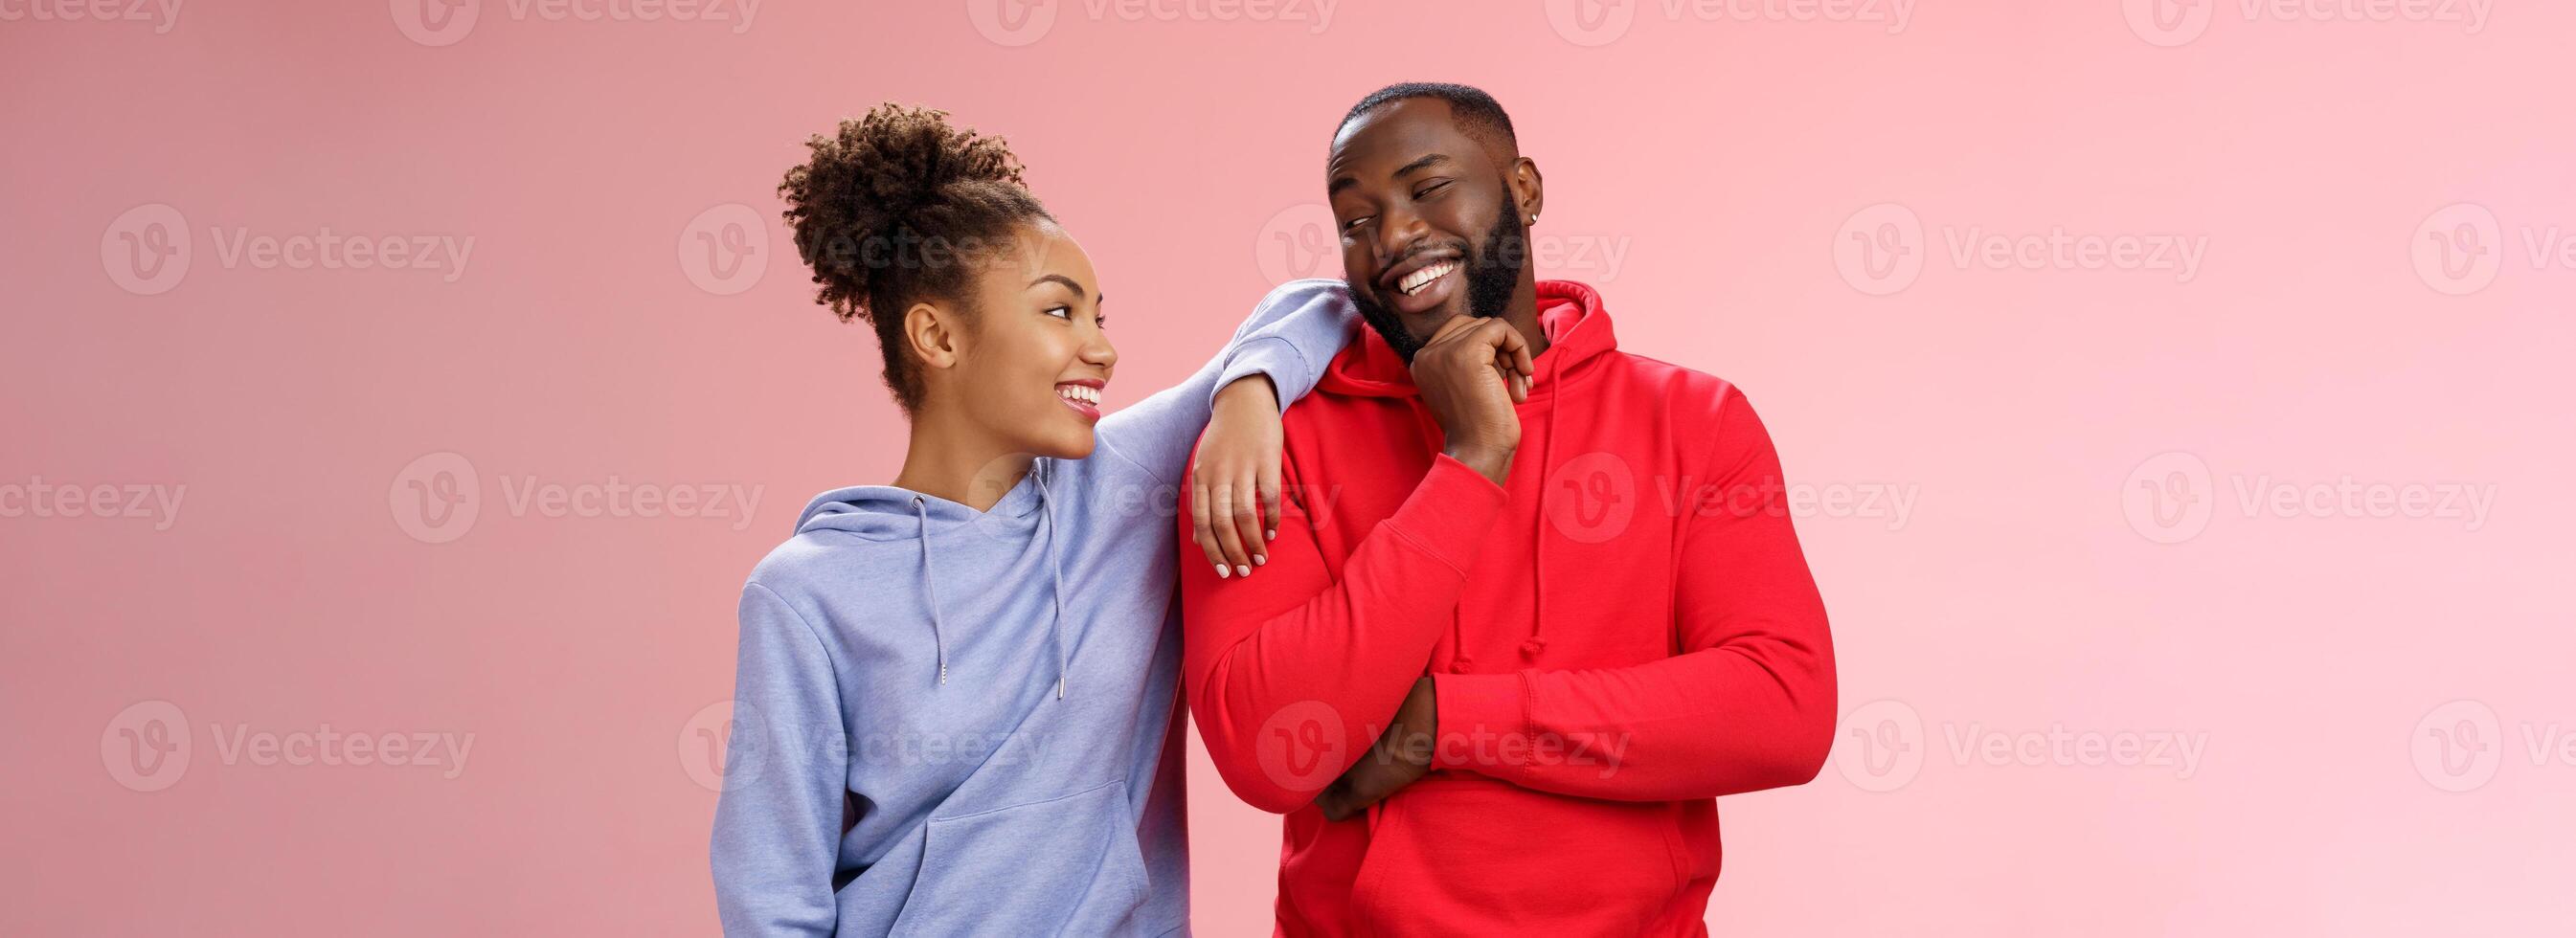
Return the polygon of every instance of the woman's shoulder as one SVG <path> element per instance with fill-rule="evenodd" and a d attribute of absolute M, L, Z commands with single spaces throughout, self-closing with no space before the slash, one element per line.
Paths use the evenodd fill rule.
<path fill-rule="evenodd" d="M 904 544 L 866 540 L 826 530 L 805 530 L 790 537 L 759 559 L 746 578 L 744 591 L 762 590 L 796 606 L 820 605 L 840 597 L 851 585 L 876 581 L 872 574 L 898 560 L 909 562 L 911 554 L 899 549 Z"/>

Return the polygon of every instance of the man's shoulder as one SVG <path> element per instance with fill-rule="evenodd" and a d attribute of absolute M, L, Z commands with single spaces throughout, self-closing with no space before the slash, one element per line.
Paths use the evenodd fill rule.
<path fill-rule="evenodd" d="M 1605 356 L 1602 365 L 1607 392 L 1625 395 L 1642 395 L 1660 405 L 1661 412 L 1674 416 L 1715 415 L 1730 403 L 1744 398 L 1743 390 L 1731 381 L 1705 371 L 1626 351 L 1614 351 Z"/>

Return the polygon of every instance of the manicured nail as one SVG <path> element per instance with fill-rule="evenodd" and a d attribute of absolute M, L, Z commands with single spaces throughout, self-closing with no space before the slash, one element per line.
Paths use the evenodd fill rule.
<path fill-rule="evenodd" d="M 1255 566 L 1259 566 L 1266 565 L 1266 555 L 1255 555 L 1252 559 Z"/>
<path fill-rule="evenodd" d="M 1221 579 L 1229 577 L 1231 572 L 1229 567 L 1223 563 L 1215 565 L 1217 574 Z"/>
<path fill-rule="evenodd" d="M 1236 571 L 1237 575 L 1246 576 L 1251 572 L 1250 567 L 1246 566 L 1237 566 Z"/>
<path fill-rule="evenodd" d="M 1266 532 L 1268 540 L 1275 540 L 1278 536 L 1275 529 L 1271 529 Z"/>

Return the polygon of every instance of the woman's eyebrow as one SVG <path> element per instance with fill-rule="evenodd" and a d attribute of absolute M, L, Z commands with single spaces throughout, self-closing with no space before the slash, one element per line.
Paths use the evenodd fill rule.
<path fill-rule="evenodd" d="M 1028 286 L 1032 288 L 1040 284 L 1048 282 L 1057 282 L 1070 290 L 1078 297 L 1085 297 L 1089 295 L 1082 285 L 1069 277 L 1059 274 L 1045 274 L 1031 281 Z"/>

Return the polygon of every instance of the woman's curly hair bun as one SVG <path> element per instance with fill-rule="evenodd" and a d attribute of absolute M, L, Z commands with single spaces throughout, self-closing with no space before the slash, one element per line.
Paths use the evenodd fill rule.
<path fill-rule="evenodd" d="M 813 271 L 817 300 L 844 321 L 863 318 L 872 323 L 886 352 L 888 384 L 908 411 L 918 405 L 919 378 L 902 349 L 901 311 L 916 302 L 939 298 L 969 306 L 971 265 L 955 259 L 975 257 L 972 247 L 1008 239 L 1020 224 L 1050 216 L 1023 184 L 1021 165 L 1004 140 L 950 124 L 944 111 L 888 103 L 872 108 L 864 117 L 843 120 L 832 136 L 816 135 L 807 140 L 810 160 L 789 170 L 779 188 L 800 255 Z"/>

